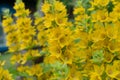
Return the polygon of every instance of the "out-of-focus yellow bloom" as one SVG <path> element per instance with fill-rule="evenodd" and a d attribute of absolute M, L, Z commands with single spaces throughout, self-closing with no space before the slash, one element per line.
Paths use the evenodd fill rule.
<path fill-rule="evenodd" d="M 109 14 L 108 21 L 116 22 L 118 19 L 118 14 L 116 12 L 112 12 L 110 13 Z"/>
<path fill-rule="evenodd" d="M 107 75 L 112 78 L 115 78 L 116 74 L 118 74 L 119 71 L 116 70 L 113 65 L 109 65 L 109 63 L 106 67 L 106 71 L 105 69 Z"/>
<path fill-rule="evenodd" d="M 82 80 L 82 75 L 80 71 L 76 71 L 76 70 L 75 66 L 73 66 L 70 71 L 68 78 L 68 80 Z"/>
<path fill-rule="evenodd" d="M 94 65 L 94 69 L 97 74 L 102 75 L 105 69 L 104 64 L 100 65 L 101 66 L 97 65 Z"/>
<path fill-rule="evenodd" d="M 63 35 L 64 35 L 62 32 L 64 29 L 65 28 L 58 27 L 51 29 L 51 31 L 49 37 L 50 39 L 57 40 Z"/>
<path fill-rule="evenodd" d="M 13 15 L 17 17 L 24 16 L 28 16 L 30 12 L 28 9 L 25 9 L 25 6 L 23 2 L 21 0 L 19 3 L 15 3 L 14 9 L 16 10 L 16 13 Z"/>
<path fill-rule="evenodd" d="M 120 3 L 118 3 L 113 9 L 114 12 L 117 13 L 118 17 L 120 17 L 120 10 L 119 6 L 120 8 Z"/>
<path fill-rule="evenodd" d="M 55 63 L 57 59 L 58 60 L 59 60 L 55 55 L 51 55 L 47 57 L 45 57 L 44 62 L 45 63 L 51 63 L 49 64 L 54 63 Z"/>
<path fill-rule="evenodd" d="M 25 71 L 31 76 L 35 75 L 35 76 L 39 77 L 43 74 L 42 69 L 40 65 L 34 65 L 30 67 Z"/>
<path fill-rule="evenodd" d="M 52 26 L 52 21 L 54 20 L 54 16 L 53 15 L 48 13 L 49 14 L 45 14 L 45 17 L 42 19 L 46 21 L 43 22 L 45 27 L 48 28 Z"/>
<path fill-rule="evenodd" d="M 60 11 L 66 10 L 65 9 L 65 7 L 62 2 L 56 1 L 55 0 L 54 6 L 54 10 L 59 12 Z M 58 7 L 59 5 L 59 9 Z"/>
<path fill-rule="evenodd" d="M 26 63 L 26 61 L 24 58 L 23 59 L 21 54 L 17 54 L 16 56 L 16 54 L 12 56 L 11 59 L 11 63 L 13 64 L 17 63 L 24 64 Z"/>
<path fill-rule="evenodd" d="M 65 26 L 67 21 L 67 18 L 62 18 L 61 16 L 57 15 L 57 18 L 56 16 L 55 20 L 57 24 L 57 25 L 61 26 Z"/>
<path fill-rule="evenodd" d="M 50 4 L 46 2 L 46 4 L 45 2 L 42 6 L 42 9 L 41 10 L 45 13 L 49 12 L 50 10 L 51 5 Z"/>
<path fill-rule="evenodd" d="M 113 53 L 110 53 L 106 51 L 104 53 L 104 61 L 108 63 L 112 62 L 112 61 L 114 57 Z"/>
<path fill-rule="evenodd" d="M 120 51 L 120 44 L 119 46 L 120 43 L 118 42 L 110 41 L 108 45 L 108 50 L 113 53 L 116 52 Z"/>
<path fill-rule="evenodd" d="M 2 65 L 3 67 L 6 61 L 0 61 L 0 68 Z"/>
<path fill-rule="evenodd" d="M 115 79 L 120 80 L 120 72 L 119 72 L 115 75 Z"/>
<path fill-rule="evenodd" d="M 102 28 L 101 29 L 93 31 L 93 33 L 91 35 L 92 40 L 95 42 L 97 42 L 101 40 L 104 40 L 106 36 L 105 35 L 105 30 L 106 29 Z"/>
<path fill-rule="evenodd" d="M 91 16 L 92 16 L 92 21 L 95 22 L 99 21 L 102 22 L 108 22 L 108 12 L 105 10 L 98 10 L 98 12 L 97 10 L 95 14 L 94 12 Z"/>
<path fill-rule="evenodd" d="M 49 47 L 49 51 L 51 54 L 52 55 L 56 56 L 57 58 L 60 57 L 62 52 L 61 47 L 58 42 L 57 40 L 52 40 L 54 41 L 51 41 L 49 45 L 51 45 Z M 53 47 L 53 45 L 54 45 L 54 46 Z"/>
<path fill-rule="evenodd" d="M 58 40 L 60 44 L 61 47 L 63 47 L 69 44 L 69 40 L 68 42 L 69 38 L 69 37 L 64 35 L 62 36 L 58 39 Z"/>
<path fill-rule="evenodd" d="M 102 49 L 100 48 L 104 47 L 104 41 L 100 41 L 96 42 L 91 45 L 92 49 Z"/>
<path fill-rule="evenodd" d="M 113 63 L 114 68 L 119 71 L 120 71 L 120 61 L 118 60 L 114 60 Z"/>
<path fill-rule="evenodd" d="M 72 64 L 73 58 L 73 53 L 69 52 L 71 51 L 66 50 L 63 54 L 62 56 L 61 54 L 61 58 L 65 64 Z"/>
<path fill-rule="evenodd" d="M 25 6 L 23 2 L 22 1 L 19 3 L 15 3 L 14 9 L 17 10 L 25 8 Z"/>
<path fill-rule="evenodd" d="M 81 15 L 85 13 L 85 8 L 81 7 L 79 8 L 75 8 L 74 12 L 75 16 L 77 14 L 81 14 Z"/>
<path fill-rule="evenodd" d="M 102 80 L 101 76 L 97 73 L 96 72 L 92 72 L 94 73 L 91 73 L 90 80 Z"/>
<path fill-rule="evenodd" d="M 3 21 L 2 23 L 3 27 L 7 27 L 13 23 L 13 19 L 10 17 L 4 20 Z"/>
<path fill-rule="evenodd" d="M 24 72 L 30 67 L 26 66 L 20 66 L 16 69 L 20 72 Z"/>
<path fill-rule="evenodd" d="M 97 6 L 107 6 L 107 4 L 108 4 L 110 0 L 92 0 L 91 3 L 92 5 Z"/>
<path fill-rule="evenodd" d="M 112 39 L 116 39 L 118 35 L 118 26 L 114 26 L 111 24 L 106 24 L 106 28 L 105 26 L 106 30 L 106 33 L 108 37 Z"/>
<path fill-rule="evenodd" d="M 8 70 L 4 70 L 1 66 L 0 69 L 0 80 L 13 80 L 12 75 L 13 74 L 10 74 Z"/>

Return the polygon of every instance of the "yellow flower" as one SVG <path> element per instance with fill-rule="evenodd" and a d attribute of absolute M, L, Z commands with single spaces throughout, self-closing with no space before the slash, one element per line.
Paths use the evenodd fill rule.
<path fill-rule="evenodd" d="M 118 74 L 118 72 L 113 65 L 111 65 L 107 64 L 106 66 L 106 70 L 105 70 L 107 75 L 112 78 L 115 78 L 116 74 Z"/>
<path fill-rule="evenodd" d="M 81 62 L 85 62 L 88 58 L 88 54 L 90 54 L 86 51 L 88 50 L 80 49 L 82 50 L 78 50 L 78 52 L 72 54 L 74 54 L 74 57 L 79 57 L 77 58 L 81 59 Z"/>
<path fill-rule="evenodd" d="M 17 12 L 13 15 L 17 17 L 23 16 L 21 17 L 25 16 L 23 17 L 28 16 L 29 16 L 30 11 L 27 9 L 25 9 L 25 6 L 23 2 L 21 1 L 16 3 L 15 4 L 14 8 L 16 11 Z"/>
<path fill-rule="evenodd" d="M 120 22 L 118 21 L 113 24 L 115 25 L 113 26 L 118 27 L 118 34 L 116 40 L 116 41 L 120 42 L 120 27 L 119 29 Z"/>
<path fill-rule="evenodd" d="M 57 40 L 63 35 L 62 31 L 65 29 L 61 27 L 57 27 L 52 29 L 51 30 L 51 31 L 49 35 L 48 34 L 49 38 L 50 39 Z"/>
<path fill-rule="evenodd" d="M 60 57 L 63 61 L 65 64 L 72 64 L 73 59 L 73 55 L 70 51 L 66 50 Z"/>
<path fill-rule="evenodd" d="M 11 32 L 15 30 L 15 25 L 10 25 L 12 26 L 8 26 L 4 28 L 4 32 L 7 33 Z"/>
<path fill-rule="evenodd" d="M 94 22 L 98 21 L 103 22 L 108 22 L 108 12 L 105 10 L 98 10 L 97 12 L 92 14 L 92 21 Z"/>
<path fill-rule="evenodd" d="M 67 45 L 68 43 L 69 45 L 69 40 L 68 42 L 69 38 L 69 37 L 64 35 L 62 36 L 58 39 L 58 40 L 61 47 L 63 47 Z"/>
<path fill-rule="evenodd" d="M 120 71 L 120 61 L 118 60 L 114 60 L 113 63 L 114 68 L 119 71 Z"/>
<path fill-rule="evenodd" d="M 87 14 L 82 14 L 84 15 L 77 15 L 79 16 L 75 17 L 75 21 L 77 22 L 74 23 L 78 23 L 80 26 L 79 22 L 81 22 L 86 19 L 90 19 L 89 18 Z"/>
<path fill-rule="evenodd" d="M 20 66 L 16 68 L 18 69 L 17 70 L 20 72 L 25 72 L 28 68 L 28 66 Z"/>
<path fill-rule="evenodd" d="M 42 69 L 43 68 L 39 65 L 34 65 L 30 67 L 24 72 L 27 72 L 30 76 L 34 76 L 35 74 L 35 76 L 39 77 L 43 74 Z"/>
<path fill-rule="evenodd" d="M 36 18 L 35 21 L 35 25 L 37 25 L 42 24 L 43 20 L 43 18 L 41 16 L 40 18 Z"/>
<path fill-rule="evenodd" d="M 100 5 L 103 6 L 107 6 L 107 4 L 108 4 L 110 0 L 98 0 Z"/>
<path fill-rule="evenodd" d="M 16 24 L 18 28 L 20 28 L 21 31 L 21 27 L 22 29 L 24 27 L 25 28 L 29 28 L 28 27 L 32 25 L 31 24 L 32 20 L 30 18 L 26 17 L 19 17 L 16 21 L 17 24 Z M 22 26 L 20 27 L 18 26 Z M 25 27 L 24 26 L 25 26 L 27 27 Z"/>
<path fill-rule="evenodd" d="M 11 25 L 13 23 L 13 19 L 10 17 L 8 18 L 3 20 L 2 23 L 3 27 L 7 27 Z"/>
<path fill-rule="evenodd" d="M 114 12 L 113 12 L 109 13 L 109 15 L 108 20 L 114 22 L 116 22 L 118 19 L 118 13 Z"/>
<path fill-rule="evenodd" d="M 91 36 L 87 33 L 82 31 L 76 30 L 76 32 L 75 36 L 77 36 L 77 38 L 80 38 L 80 42 L 78 44 L 79 48 L 86 48 L 88 46 L 89 36 Z"/>
<path fill-rule="evenodd" d="M 85 9 L 82 7 L 78 7 L 80 8 L 75 8 L 73 13 L 76 15 L 77 14 L 81 14 L 82 16 L 85 12 Z"/>
<path fill-rule="evenodd" d="M 69 80 L 82 80 L 82 75 L 80 71 L 76 70 L 75 66 L 73 64 L 69 74 L 68 79 Z"/>
<path fill-rule="evenodd" d="M 37 50 L 31 50 L 29 51 L 31 56 L 34 57 L 39 57 L 40 55 L 39 51 Z"/>
<path fill-rule="evenodd" d="M 92 72 L 90 76 L 90 80 L 102 80 L 101 76 L 97 73 L 96 72 Z"/>
<path fill-rule="evenodd" d="M 46 3 L 43 4 L 41 10 L 45 13 L 49 12 L 50 10 L 51 5 L 50 4 L 46 2 Z"/>
<path fill-rule="evenodd" d="M 17 12 L 13 15 L 17 17 L 23 16 L 27 16 L 31 13 L 30 12 L 27 8 L 26 10 L 22 10 L 16 11 Z"/>
<path fill-rule="evenodd" d="M 15 3 L 14 9 L 17 10 L 24 9 L 25 7 L 24 3 L 22 1 L 19 3 Z"/>
<path fill-rule="evenodd" d="M 45 14 L 45 16 L 43 18 L 44 22 L 43 23 L 46 28 L 48 28 L 52 26 L 52 21 L 54 20 L 55 16 L 51 14 Z"/>
<path fill-rule="evenodd" d="M 115 41 L 114 43 L 114 41 L 110 41 L 108 44 L 108 47 L 109 51 L 113 53 L 116 52 L 120 51 L 120 43 Z"/>
<path fill-rule="evenodd" d="M 108 63 L 112 62 L 112 61 L 114 57 L 113 53 L 112 53 L 105 51 L 104 54 L 104 61 Z"/>
<path fill-rule="evenodd" d="M 79 44 L 79 48 L 83 48 L 83 49 L 88 47 L 88 41 L 85 39 L 81 39 L 83 40 L 80 40 Z"/>
<path fill-rule="evenodd" d="M 69 44 L 66 45 L 66 50 L 67 50 L 74 54 L 77 53 L 78 49 L 78 47 L 74 42 L 70 41 L 69 40 Z"/>
<path fill-rule="evenodd" d="M 120 72 L 119 72 L 115 75 L 115 79 L 120 80 Z"/>
<path fill-rule="evenodd" d="M 97 65 L 93 65 L 94 67 L 95 72 L 100 75 L 102 75 L 105 69 L 104 68 L 104 64 L 100 65 L 101 66 Z"/>
<path fill-rule="evenodd" d="M 12 75 L 13 74 L 10 74 L 8 70 L 4 70 L 1 66 L 0 69 L 0 80 L 13 80 Z"/>
<path fill-rule="evenodd" d="M 107 6 L 107 5 L 109 2 L 109 0 L 95 0 L 91 1 L 91 4 L 95 6 Z"/>
<path fill-rule="evenodd" d="M 58 14 L 56 18 L 55 16 L 55 21 L 57 24 L 57 25 L 61 26 L 65 26 L 67 22 L 67 18 L 63 18 L 60 16 Z"/>
<path fill-rule="evenodd" d="M 0 68 L 2 65 L 3 67 L 6 61 L 0 61 Z"/>
<path fill-rule="evenodd" d="M 22 38 L 22 44 L 26 44 L 26 46 L 27 48 L 29 44 L 32 40 L 32 37 L 29 35 L 25 35 L 21 36 Z"/>
<path fill-rule="evenodd" d="M 92 19 L 91 18 L 92 22 L 97 22 L 98 21 L 97 16 L 97 12 L 92 14 L 91 13 Z"/>
<path fill-rule="evenodd" d="M 47 33 L 44 31 L 40 31 L 37 36 L 38 40 L 38 44 L 41 45 L 43 45 L 44 47 L 46 40 L 47 42 L 48 37 L 47 39 Z M 46 36 L 45 37 L 45 35 L 46 35 Z"/>
<path fill-rule="evenodd" d="M 44 58 L 44 63 L 48 63 L 47 64 L 51 63 L 55 63 L 57 59 L 58 60 L 59 59 L 55 56 L 57 55 L 51 55 Z"/>
<path fill-rule="evenodd" d="M 88 75 L 88 73 L 94 72 L 94 67 L 92 63 L 88 62 L 87 62 L 84 67 L 84 70 L 87 75 Z"/>
<path fill-rule="evenodd" d="M 117 13 L 118 17 L 120 17 L 120 10 L 119 6 L 120 8 L 120 3 L 118 3 L 113 9 L 113 11 Z"/>
<path fill-rule="evenodd" d="M 16 56 L 16 54 L 11 57 L 11 63 L 13 64 L 17 63 L 24 64 L 26 63 L 26 60 L 22 58 L 22 56 L 19 52 Z"/>
<path fill-rule="evenodd" d="M 100 49 L 104 47 L 104 41 L 100 41 L 93 43 L 91 47 L 93 48 L 91 49 Z"/>
<path fill-rule="evenodd" d="M 106 24 L 105 27 L 106 25 L 105 29 L 106 27 L 106 33 L 108 37 L 112 39 L 116 39 L 118 34 L 118 26 L 114 26 L 111 24 Z"/>
<path fill-rule="evenodd" d="M 54 6 L 54 10 L 57 11 L 61 11 L 65 10 L 65 7 L 62 2 L 58 1 L 55 1 Z M 59 5 L 59 9 L 58 7 Z"/>
<path fill-rule="evenodd" d="M 97 6 L 98 4 L 99 6 L 99 1 L 101 0 L 92 0 L 94 1 L 90 1 L 91 5 Z"/>
<path fill-rule="evenodd" d="M 105 35 L 105 29 L 103 28 L 101 28 L 98 30 L 93 31 L 93 33 L 91 33 L 91 37 L 94 42 L 97 42 L 101 40 L 104 40 L 106 36 Z"/>
<path fill-rule="evenodd" d="M 62 51 L 60 46 L 57 40 L 52 40 L 54 41 L 50 41 L 49 44 L 49 51 L 51 54 L 52 55 L 57 57 L 57 58 L 61 56 Z"/>

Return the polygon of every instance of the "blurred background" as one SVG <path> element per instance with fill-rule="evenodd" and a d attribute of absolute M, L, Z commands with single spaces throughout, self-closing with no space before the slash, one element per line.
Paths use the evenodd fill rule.
<path fill-rule="evenodd" d="M 3 10 L 8 9 L 9 9 L 11 14 L 15 13 L 15 9 L 14 11 L 13 7 L 16 0 L 0 0 L 0 47 L 5 46 L 7 46 L 5 44 L 6 40 L 5 39 L 5 35 L 3 31 L 2 24 L 1 25 L 3 14 Z M 40 10 L 40 8 L 42 4 L 44 1 L 45 0 L 23 0 L 23 2 L 24 2 L 27 9 L 30 9 L 31 13 L 30 16 L 31 14 L 31 18 L 32 16 L 36 11 L 40 13 L 41 14 L 42 14 Z M 76 0 L 59 0 L 62 1 L 66 6 L 66 7 L 68 10 L 69 19 L 73 19 L 73 12 L 72 14 L 73 10 L 73 7 L 75 3 Z"/>

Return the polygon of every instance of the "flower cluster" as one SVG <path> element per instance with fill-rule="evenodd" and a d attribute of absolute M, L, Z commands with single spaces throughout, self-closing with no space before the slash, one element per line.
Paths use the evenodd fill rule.
<path fill-rule="evenodd" d="M 0 80 L 13 80 L 12 76 L 13 75 L 9 73 L 9 71 L 4 69 L 3 67 L 5 63 L 5 61 L 0 61 Z"/>
<path fill-rule="evenodd" d="M 19 74 L 20 73 L 25 75 L 22 75 L 25 80 L 120 80 L 120 24 L 120 1 L 118 0 L 77 0 L 76 3 L 73 13 L 74 14 L 74 18 L 73 22 L 69 21 L 66 7 L 63 3 L 57 0 L 45 0 L 43 5 L 42 6 L 41 10 L 44 14 L 44 16 L 35 15 L 35 19 L 34 21 L 29 17 L 30 13 L 28 9 L 25 9 L 25 6 L 22 0 L 18 0 L 15 4 L 14 8 L 16 11 L 15 15 L 14 13 L 15 19 L 12 18 L 6 10 L 7 14 L 8 13 L 3 21 L 4 30 L 6 34 L 7 44 L 9 47 L 9 51 L 14 54 L 11 58 L 11 63 L 18 65 L 16 70 Z M 42 58 L 44 59 L 41 62 L 36 64 L 34 60 Z"/>

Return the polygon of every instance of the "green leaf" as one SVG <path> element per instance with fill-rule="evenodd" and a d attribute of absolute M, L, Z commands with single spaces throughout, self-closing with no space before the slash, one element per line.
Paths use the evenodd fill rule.
<path fill-rule="evenodd" d="M 107 6 L 107 8 L 108 12 L 112 12 L 114 7 L 113 2 L 112 4 L 111 0 Z"/>
<path fill-rule="evenodd" d="M 84 76 L 83 75 L 82 80 L 89 80 L 89 77 Z"/>
<path fill-rule="evenodd" d="M 51 68 L 51 73 L 52 71 L 53 76 L 55 76 L 55 80 L 60 80 L 64 79 L 68 76 L 69 70 L 69 66 L 68 68 L 67 64 L 64 64 L 58 61 L 54 62 L 56 63 L 50 64 Z"/>
<path fill-rule="evenodd" d="M 80 38 L 75 39 L 74 41 L 76 44 L 80 42 Z"/>
<path fill-rule="evenodd" d="M 104 59 L 103 50 L 103 49 L 99 50 L 96 50 L 96 51 L 92 53 L 92 62 L 97 64 L 101 64 Z"/>
<path fill-rule="evenodd" d="M 40 51 L 40 55 L 48 55 L 49 53 L 46 49 L 46 51 L 41 50 L 43 51 Z"/>
<path fill-rule="evenodd" d="M 40 63 L 42 64 L 40 64 L 43 69 L 43 73 L 46 73 L 50 71 L 51 69 L 51 68 L 50 64 Z"/>

